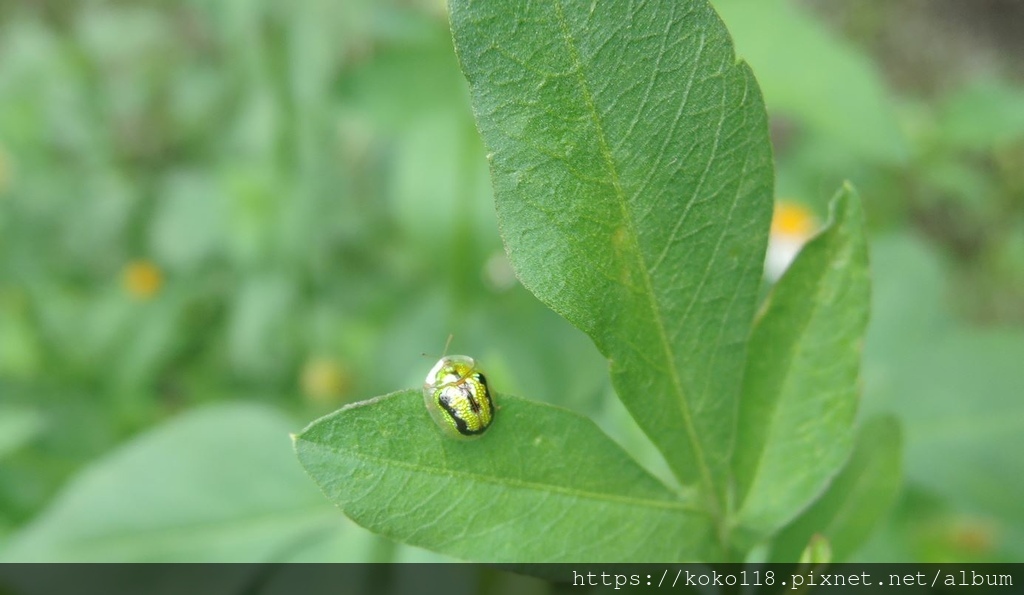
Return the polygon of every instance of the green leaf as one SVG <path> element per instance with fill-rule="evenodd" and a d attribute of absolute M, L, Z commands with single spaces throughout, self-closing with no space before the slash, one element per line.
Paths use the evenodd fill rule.
<path fill-rule="evenodd" d="M 232 307 L 227 336 L 227 351 L 230 364 L 239 373 L 267 380 L 279 379 L 293 362 L 296 350 L 293 318 L 288 314 L 298 310 L 300 299 L 295 279 L 283 272 L 276 271 L 250 275 L 245 282 L 241 283 Z"/>
<path fill-rule="evenodd" d="M 305 478 L 288 449 L 289 421 L 270 409 L 251 405 L 231 404 L 194 410 L 134 440 L 82 471 L 41 515 L 10 541 L 0 553 L 2 562 L 55 561 L 260 561 L 277 560 L 343 530 L 361 534 L 356 527 L 347 527 Z"/>
<path fill-rule="evenodd" d="M 935 250 L 918 237 L 904 232 L 873 237 L 871 248 L 872 260 L 872 294 L 871 319 L 866 339 L 864 363 L 865 389 L 865 408 L 880 410 L 899 396 L 892 384 L 904 369 L 904 359 L 924 346 L 932 344 L 936 338 L 949 333 L 957 321 L 944 300 L 947 290 L 943 264 Z"/>
<path fill-rule="evenodd" d="M 34 409 L 25 406 L 13 404 L 0 404 L 0 460 L 17 451 L 39 435 L 45 426 L 45 421 L 42 415 Z"/>
<path fill-rule="evenodd" d="M 999 515 L 1005 524 L 1024 528 L 1024 511 L 1020 496 L 1024 491 L 1024 399 L 1024 371 L 1020 368 L 1024 357 L 1024 341 L 1019 332 L 995 329 L 984 331 L 970 329 L 934 337 L 931 342 L 907 353 L 898 377 L 894 381 L 896 398 L 890 401 L 888 409 L 901 416 L 906 435 L 906 463 L 908 479 L 948 496 L 954 503 L 977 512 Z"/>
<path fill-rule="evenodd" d="M 905 476 L 916 485 L 929 488 L 966 514 L 997 515 L 1003 528 L 1015 525 L 1017 533 L 1024 534 L 1024 509 L 1017 494 L 1024 493 L 1024 458 L 1018 455 L 1024 445 L 1024 372 L 1019 363 L 1024 360 L 1024 336 L 1010 329 L 964 327 L 953 314 L 947 299 L 946 273 L 937 254 L 919 240 L 901 235 L 878 240 L 873 244 L 875 300 L 865 356 L 865 411 L 898 416 L 905 433 Z"/>
<path fill-rule="evenodd" d="M 168 176 L 163 187 L 160 201 L 153 216 L 150 246 L 157 260 L 172 270 L 186 270 L 193 269 L 218 252 L 225 241 L 226 205 L 209 178 L 199 173 L 185 170 L 176 172 Z"/>
<path fill-rule="evenodd" d="M 738 53 L 750 63 L 763 90 L 766 103 L 773 115 L 780 112 L 796 118 L 861 155 L 884 162 L 906 160 L 907 147 L 882 79 L 867 57 L 841 41 L 830 36 L 824 25 L 817 22 L 797 5 L 787 0 L 715 0 L 714 4 L 735 38 Z"/>
<path fill-rule="evenodd" d="M 734 465 L 740 525 L 763 536 L 786 524 L 821 492 L 849 455 L 853 445 L 855 417 L 859 392 L 858 377 L 870 297 L 867 250 L 860 201 L 853 189 L 847 186 L 839 192 L 833 207 L 833 222 L 826 230 L 806 245 L 771 293 L 752 334 L 741 400 Z"/>
<path fill-rule="evenodd" d="M 477 441 L 460 441 L 445 437 L 431 421 L 418 390 L 406 390 L 349 406 L 314 422 L 294 439 L 299 460 L 327 496 L 358 524 L 387 537 L 468 560 L 496 562 L 671 561 L 702 559 L 711 540 L 710 518 L 695 510 L 696 504 L 675 494 L 640 467 L 589 420 L 563 409 L 505 395 L 495 396 L 499 408 L 493 426 Z"/>
<path fill-rule="evenodd" d="M 943 102 L 939 112 L 938 133 L 946 145 L 987 151 L 1016 142 L 1024 138 L 1024 110 L 1019 109 L 1024 97 L 1024 87 L 994 78 L 983 77 L 952 93 Z"/>
<path fill-rule="evenodd" d="M 815 535 L 821 535 L 830 542 L 833 561 L 841 562 L 850 556 L 870 534 L 876 522 L 884 516 L 895 499 L 901 484 L 901 440 L 898 422 L 888 416 L 871 419 L 860 431 L 855 450 L 844 468 L 819 500 L 779 534 L 773 545 L 772 561 L 795 562 Z"/>
<path fill-rule="evenodd" d="M 811 537 L 807 546 L 801 554 L 798 564 L 805 565 L 821 565 L 830 563 L 832 559 L 831 545 L 825 537 L 819 534 L 816 534 Z"/>
<path fill-rule="evenodd" d="M 613 382 L 620 398 L 684 483 L 701 483 L 713 509 L 722 511 L 746 344 L 754 312 L 771 210 L 772 170 L 766 116 L 757 85 L 745 64 L 736 61 L 725 26 L 706 2 L 487 2 L 456 0 L 450 3 L 455 44 L 470 86 L 477 122 L 488 150 L 499 223 L 509 257 L 526 288 L 588 335 L 610 363 Z"/>

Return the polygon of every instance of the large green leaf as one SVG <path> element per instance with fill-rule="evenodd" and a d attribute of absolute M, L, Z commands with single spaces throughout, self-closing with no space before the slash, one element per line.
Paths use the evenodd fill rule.
<path fill-rule="evenodd" d="M 861 351 L 868 318 L 869 292 L 867 249 L 859 200 L 851 187 L 845 187 L 836 199 L 832 225 L 807 245 L 774 288 L 752 334 L 741 402 L 734 464 L 739 523 L 763 536 L 786 523 L 820 493 L 848 456 L 853 444 Z"/>
<path fill-rule="evenodd" d="M 41 515 L 14 537 L 0 553 L 3 562 L 24 561 L 277 561 L 344 530 L 359 540 L 364 532 L 343 522 L 306 479 L 288 449 L 289 420 L 265 407 L 232 403 L 192 411 L 131 442 L 82 471 Z M 357 551 L 349 551 L 350 559 L 360 559 Z"/>
<path fill-rule="evenodd" d="M 771 209 L 772 167 L 765 112 L 757 85 L 747 66 L 737 61 L 724 26 L 706 1 L 600 2 L 491 2 L 456 0 L 449 6 L 456 47 L 470 85 L 477 121 L 489 154 L 499 224 L 511 262 L 526 287 L 552 308 L 587 333 L 610 363 L 613 382 L 624 404 L 684 482 L 702 484 L 713 509 L 722 511 L 747 339 L 755 307 Z"/>
<path fill-rule="evenodd" d="M 885 514 L 895 499 L 901 484 L 901 442 L 899 424 L 891 417 L 872 418 L 858 434 L 857 445 L 847 464 L 818 501 L 782 531 L 773 544 L 772 558 L 776 561 L 795 562 L 813 535 L 820 535 L 829 541 L 835 561 L 844 561 L 869 536 L 875 525 Z"/>
<path fill-rule="evenodd" d="M 704 559 L 712 541 L 710 517 L 696 510 L 698 504 L 669 490 L 639 466 L 589 420 L 564 409 L 503 395 L 495 397 L 500 409 L 492 427 L 477 441 L 459 441 L 445 437 L 433 424 L 424 408 L 420 391 L 408 390 L 348 406 L 313 423 L 294 439 L 298 458 L 326 495 L 357 523 L 391 538 L 469 560 L 502 562 L 659 561 Z"/>

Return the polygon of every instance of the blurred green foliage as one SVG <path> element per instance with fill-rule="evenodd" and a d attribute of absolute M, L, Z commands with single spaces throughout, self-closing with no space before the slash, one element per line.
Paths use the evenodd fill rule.
<path fill-rule="evenodd" d="M 304 481 L 282 432 L 350 400 L 417 385 L 451 333 L 454 349 L 485 361 L 495 387 L 576 409 L 594 418 L 663 478 L 666 467 L 610 394 L 605 363 L 587 339 L 517 285 L 501 252 L 485 162 L 440 0 L 375 1 L 67 2 L 0 2 L 0 559 L 75 558 L 75 540 L 128 535 L 141 526 L 174 532 L 152 518 L 208 523 L 227 545 L 184 554 L 167 540 L 133 542 L 106 550 L 115 559 L 424 559 L 421 551 L 389 545 L 349 524 L 302 484 L 255 505 L 251 517 L 234 517 L 230 507 L 260 482 L 203 483 L 221 468 L 270 469 L 284 483 Z M 1024 85 L 995 68 L 932 93 L 890 89 L 864 45 L 843 40 L 800 6 L 773 13 L 774 26 L 749 26 L 744 2 L 721 0 L 717 5 L 764 88 L 776 136 L 777 195 L 819 210 L 844 178 L 858 184 L 873 231 L 874 311 L 866 350 L 863 413 L 895 412 L 905 427 L 904 495 L 860 557 L 893 560 L 1020 560 L 1024 554 L 1023 458 L 1024 436 L 1024 161 Z M 117 506 L 96 496 L 163 477 L 196 486 L 175 485 L 180 515 L 155 504 L 123 519 Z M 259 515 L 305 507 L 310 515 L 275 526 Z M 228 448 L 230 438 L 277 446 L 280 460 L 258 448 Z M 180 472 L 153 477 L 139 471 L 147 462 Z M 225 436 L 198 439 L 212 415 Z M 259 404 L 208 406 L 228 399 Z"/>
<path fill-rule="evenodd" d="M 455 349 L 475 354 L 501 386 L 587 409 L 605 393 L 603 364 L 585 338 L 515 285 L 496 231 L 485 162 L 451 44 L 444 4 L 309 1 L 284 5 L 272 2 L 4 5 L 0 46 L 0 391 L 6 433 L 0 477 L 0 536 L 32 521 L 71 476 L 133 435 L 203 403 L 228 399 L 258 401 L 291 414 L 294 427 L 347 401 L 418 383 L 451 333 Z M 85 516 L 122 526 L 70 483 L 64 493 Z M 185 432 L 178 446 L 183 466 L 209 464 Z M 260 453 L 235 449 L 233 466 L 262 468 Z M 108 461 L 99 465 L 121 482 L 138 481 L 134 470 Z M 51 557 L 85 549 L 57 545 L 78 538 L 71 533 L 52 537 Z M 263 434 L 295 464 L 285 432 Z M 160 559 L 159 549 L 123 549 L 137 559 Z M 230 407 L 220 412 L 227 429 L 245 423 Z M 27 544 L 48 523 L 32 523 Z M 28 556 L 16 545 L 8 556 Z"/>

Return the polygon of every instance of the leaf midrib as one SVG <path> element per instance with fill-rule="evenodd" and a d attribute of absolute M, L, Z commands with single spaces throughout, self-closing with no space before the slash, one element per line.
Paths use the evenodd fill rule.
<path fill-rule="evenodd" d="M 708 512 L 702 508 L 692 506 L 681 500 L 655 500 L 572 488 L 536 482 L 514 479 L 504 476 L 492 476 L 464 471 L 413 464 L 403 460 L 370 455 L 352 450 L 339 449 L 325 442 L 317 442 L 301 437 L 299 439 L 313 446 L 343 457 L 350 457 L 380 466 L 391 466 L 408 471 L 440 477 L 461 479 L 469 483 L 482 483 L 572 497 L 612 503 L 630 507 L 665 510 L 688 514 L 707 516 Z M 666 489 L 667 496 L 673 494 Z"/>
<path fill-rule="evenodd" d="M 688 439 L 696 456 L 699 470 L 702 480 L 709 490 L 712 517 L 719 517 L 716 485 L 707 462 L 706 455 L 697 435 L 689 405 L 683 390 L 681 380 L 674 364 L 675 360 L 673 351 L 669 343 L 660 307 L 655 298 L 649 270 L 640 250 L 635 224 L 629 214 L 625 193 L 622 187 L 618 170 L 608 144 L 591 91 L 583 72 L 583 66 L 564 14 L 562 0 L 555 0 L 554 4 L 560 28 L 589 114 L 597 132 L 600 152 L 610 173 L 612 183 L 631 249 L 638 264 L 649 307 L 654 318 L 662 351 L 668 363 L 666 367 L 682 414 Z"/>

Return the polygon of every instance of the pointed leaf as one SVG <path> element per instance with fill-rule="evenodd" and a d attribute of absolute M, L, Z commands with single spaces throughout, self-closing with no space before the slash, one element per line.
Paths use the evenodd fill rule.
<path fill-rule="evenodd" d="M 752 334 L 741 402 L 734 464 L 740 523 L 748 530 L 764 535 L 784 525 L 826 488 L 827 481 L 838 471 L 852 450 L 862 344 L 867 325 L 870 291 L 866 242 L 859 199 L 849 186 L 839 192 L 833 207 L 833 223 L 807 245 L 774 288 Z"/>
<path fill-rule="evenodd" d="M 747 66 L 737 61 L 724 26 L 706 1 L 597 2 L 452 0 L 451 19 L 457 50 L 470 85 L 475 113 L 489 156 L 498 217 L 509 257 L 526 288 L 589 335 L 611 363 L 612 380 L 621 399 L 684 482 L 700 482 L 719 508 L 724 497 L 746 341 L 755 306 L 771 208 L 772 170 L 765 112 L 758 88 Z"/>
<path fill-rule="evenodd" d="M 901 482 L 901 442 L 899 424 L 892 417 L 878 417 L 868 422 L 859 433 L 856 447 L 849 461 L 819 500 L 779 534 L 773 545 L 772 557 L 774 561 L 792 562 L 797 560 L 814 535 L 821 535 L 830 543 L 834 561 L 843 562 L 867 539 L 875 525 L 885 514 L 896 498 Z"/>
<path fill-rule="evenodd" d="M 478 440 L 462 441 L 446 437 L 430 420 L 419 391 L 407 390 L 348 406 L 313 423 L 294 439 L 300 461 L 327 496 L 358 524 L 385 536 L 468 560 L 496 562 L 544 562 L 693 560 L 702 558 L 711 539 L 709 518 L 651 476 L 587 419 L 560 408 L 503 395 L 495 396 L 499 409 L 493 426 Z"/>

